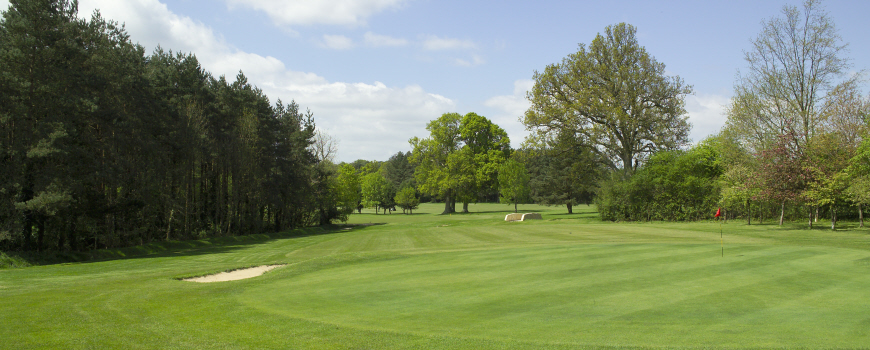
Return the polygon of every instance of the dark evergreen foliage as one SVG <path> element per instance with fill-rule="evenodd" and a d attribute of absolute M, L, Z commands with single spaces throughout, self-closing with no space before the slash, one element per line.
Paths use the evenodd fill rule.
<path fill-rule="evenodd" d="M 96 14 L 89 20 L 76 19 L 76 2 L 61 0 L 13 0 L 0 21 L 0 177 L 0 250 L 80 250 L 141 244 L 150 241 L 247 234 L 326 223 L 337 218 L 328 184 L 335 170 L 319 163 L 309 150 L 315 127 L 311 113 L 303 113 L 297 104 L 278 101 L 275 105 L 240 72 L 233 83 L 205 72 L 192 54 L 174 54 L 159 48 L 148 57 L 141 46 L 131 43 L 123 27 Z"/>
<path fill-rule="evenodd" d="M 385 178 L 391 183 L 394 189 L 402 189 L 408 187 L 416 187 L 416 183 L 414 179 L 414 167 L 409 160 L 412 152 L 399 152 L 392 156 L 382 165 Z"/>
<path fill-rule="evenodd" d="M 538 204 L 551 205 L 565 205 L 569 214 L 573 212 L 573 207 L 580 204 L 588 204 L 592 202 L 599 182 L 605 173 L 606 161 L 588 145 L 584 144 L 581 139 L 569 134 L 560 134 L 556 138 L 549 140 L 539 147 L 532 149 L 524 150 L 521 157 L 525 163 L 530 175 L 531 198 Z"/>

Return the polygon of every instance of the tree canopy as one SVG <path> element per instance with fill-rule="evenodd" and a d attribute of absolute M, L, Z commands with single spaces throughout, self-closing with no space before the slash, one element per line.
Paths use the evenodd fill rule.
<path fill-rule="evenodd" d="M 515 212 L 517 212 L 517 204 L 524 203 L 529 200 L 530 189 L 529 188 L 529 176 L 526 168 L 524 164 L 513 159 L 509 159 L 499 168 L 498 178 L 500 193 L 500 202 L 514 205 Z"/>
<path fill-rule="evenodd" d="M 545 132 L 574 133 L 596 147 L 613 169 L 622 169 L 625 174 L 631 173 L 654 151 L 675 149 L 686 144 L 689 126 L 683 100 L 693 89 L 676 76 L 665 76 L 665 65 L 655 60 L 637 41 L 635 27 L 624 23 L 605 27 L 604 35 L 598 34 L 589 46 L 581 44 L 578 51 L 563 59 L 561 63 L 548 65 L 543 72 L 534 72 L 535 85 L 527 95 L 532 105 L 525 114 L 523 123 L 529 128 L 536 128 Z"/>
<path fill-rule="evenodd" d="M 481 194 L 495 189 L 498 166 L 504 162 L 510 154 L 510 142 L 505 131 L 487 119 L 472 112 L 462 116 L 457 113 L 445 113 L 440 118 L 431 121 L 427 126 L 430 136 L 424 139 L 414 137 L 409 141 L 413 149 L 409 161 L 416 166 L 415 178 L 421 192 L 440 197 L 445 201 L 445 213 L 455 212 L 455 201 L 468 203 L 477 199 Z"/>
<path fill-rule="evenodd" d="M 801 9 L 787 5 L 782 8 L 782 17 L 775 17 L 763 22 L 761 31 L 745 54 L 748 69 L 740 72 L 734 88 L 735 93 L 728 111 L 728 127 L 735 129 L 753 153 L 779 142 L 782 135 L 789 135 L 788 145 L 801 155 L 812 138 L 838 124 L 843 126 L 847 116 L 836 111 L 844 112 L 857 96 L 856 92 L 858 75 L 848 75 L 850 60 L 845 57 L 846 49 L 833 22 L 817 0 L 805 0 Z M 841 123 L 832 123 L 836 119 Z"/>
<path fill-rule="evenodd" d="M 211 75 L 202 68 L 194 55 L 168 52 L 159 47 L 147 56 L 142 46 L 132 43 L 122 26 L 95 13 L 90 19 L 78 19 L 76 1 L 50 0 L 14 0 L 0 19 L 0 182 L 0 250 L 81 250 L 140 244 L 159 239 L 182 239 L 274 231 L 326 222 L 338 218 L 332 191 L 334 168 L 311 153 L 315 130 L 312 113 L 301 111 L 297 103 L 272 102 L 240 72 L 232 81 Z"/>

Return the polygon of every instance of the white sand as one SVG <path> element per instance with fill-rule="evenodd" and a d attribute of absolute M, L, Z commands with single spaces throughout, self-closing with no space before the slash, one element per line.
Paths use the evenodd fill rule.
<path fill-rule="evenodd" d="M 261 266 L 237 270 L 210 275 L 192 278 L 184 279 L 184 281 L 188 281 L 205 283 L 210 282 L 218 282 L 238 280 L 250 278 L 259 276 L 270 270 L 285 265 L 265 265 Z"/>

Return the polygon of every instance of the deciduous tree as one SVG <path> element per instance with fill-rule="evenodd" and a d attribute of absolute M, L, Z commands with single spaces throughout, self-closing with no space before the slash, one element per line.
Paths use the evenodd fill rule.
<path fill-rule="evenodd" d="M 462 116 L 457 113 L 446 113 L 437 119 L 429 122 L 426 128 L 430 134 L 429 138 L 422 139 L 415 137 L 409 141 L 413 149 L 410 159 L 411 163 L 415 165 L 415 178 L 421 192 L 440 197 L 444 200 L 445 204 L 444 214 L 455 212 L 455 205 L 458 188 L 457 169 L 457 162 L 448 162 L 451 155 L 460 149 L 461 143 L 459 129 Z"/>
<path fill-rule="evenodd" d="M 391 184 L 385 179 L 381 173 L 377 172 L 363 176 L 361 186 L 362 201 L 364 206 L 367 207 L 375 208 L 377 213 L 381 207 L 384 209 L 384 213 L 386 214 L 388 210 L 394 206 L 393 200 L 395 196 L 395 192 L 393 189 Z"/>
<path fill-rule="evenodd" d="M 523 163 L 511 159 L 503 163 L 499 169 L 498 176 L 500 199 L 502 203 L 513 204 L 515 208 L 515 212 L 517 212 L 517 204 L 524 203 L 529 200 L 530 189 L 529 188 L 529 176 Z"/>
<path fill-rule="evenodd" d="M 763 22 L 761 32 L 752 42 L 752 47 L 744 53 L 748 68 L 740 72 L 734 89 L 735 93 L 728 110 L 728 126 L 734 129 L 754 154 L 781 141 L 779 135 L 790 135 L 786 141 L 799 155 L 803 155 L 807 143 L 818 134 L 827 130 L 832 109 L 845 106 L 834 102 L 854 91 L 857 75 L 848 75 L 849 61 L 845 56 L 847 46 L 842 43 L 833 21 L 823 9 L 819 0 L 806 0 L 801 8 L 787 5 L 782 8 L 782 15 Z"/>
<path fill-rule="evenodd" d="M 416 195 L 416 190 L 412 187 L 406 187 L 399 191 L 396 195 L 394 199 L 395 203 L 403 209 L 403 213 L 408 212 L 406 213 L 412 214 L 412 211 L 418 207 L 419 201 Z"/>
<path fill-rule="evenodd" d="M 665 76 L 665 65 L 657 61 L 637 42 L 635 26 L 623 23 L 605 27 L 605 33 L 597 35 L 588 47 L 582 44 L 577 52 L 568 56 L 560 63 L 547 66 L 543 72 L 534 72 L 535 85 L 528 94 L 531 105 L 522 122 L 529 128 L 536 128 L 548 132 L 579 134 L 607 159 L 610 167 L 630 174 L 652 153 L 659 150 L 675 149 L 686 144 L 689 128 L 688 117 L 684 108 L 684 97 L 693 91 L 678 76 Z"/>

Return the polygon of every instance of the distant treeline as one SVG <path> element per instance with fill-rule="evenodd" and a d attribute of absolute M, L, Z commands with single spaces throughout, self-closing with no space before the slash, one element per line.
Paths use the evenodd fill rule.
<path fill-rule="evenodd" d="M 328 208 L 327 172 L 310 148 L 316 134 L 311 112 L 303 113 L 295 102 L 272 104 L 260 90 L 250 85 L 241 72 L 232 82 L 204 71 L 193 54 L 169 53 L 159 48 L 149 56 L 140 45 L 131 42 L 123 27 L 96 14 L 89 20 L 77 19 L 76 2 L 53 0 L 14 1 L 0 21 L 0 250 L 81 250 L 139 244 L 156 240 L 183 239 L 274 231 L 326 222 L 339 214 Z"/>

